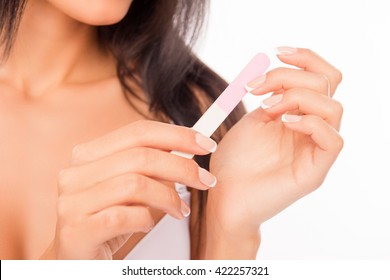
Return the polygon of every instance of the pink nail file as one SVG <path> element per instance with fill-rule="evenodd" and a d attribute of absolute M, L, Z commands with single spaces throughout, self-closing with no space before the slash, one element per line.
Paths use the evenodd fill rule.
<path fill-rule="evenodd" d="M 246 84 L 257 77 L 263 75 L 270 65 L 270 61 L 267 55 L 260 53 L 255 56 L 252 59 L 246 66 L 221 94 L 216 100 L 200 118 L 192 128 L 205 136 L 210 137 L 239 103 L 248 92 Z M 192 158 L 193 155 L 183 153 L 181 152 L 175 151 L 172 153 L 188 158 Z"/>

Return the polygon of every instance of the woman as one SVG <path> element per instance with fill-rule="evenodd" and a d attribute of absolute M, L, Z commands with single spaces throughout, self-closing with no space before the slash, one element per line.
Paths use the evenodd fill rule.
<path fill-rule="evenodd" d="M 260 225 L 301 197 L 319 187 L 342 147 L 343 141 L 338 133 L 342 112 L 341 104 L 331 98 L 341 80 L 341 73 L 311 50 L 286 47 L 278 48 L 280 61 L 302 69 L 282 68 L 275 69 L 249 83 L 256 95 L 274 91 L 273 96 L 264 101 L 262 107 L 244 116 L 243 106 L 237 108 L 214 135 L 214 141 L 183 126 L 191 126 L 225 87 L 226 83 L 196 58 L 190 48 L 200 27 L 205 7 L 204 1 L 135 0 L 113 1 L 1 0 L 0 5 L 0 22 L 2 61 L 0 68 L 0 98 L 1 164 L 0 259 L 33 259 L 38 258 L 103 259 L 131 257 L 136 248 L 147 258 L 149 251 L 162 251 L 163 244 L 189 258 L 187 244 L 191 240 L 191 258 L 224 259 L 255 258 L 260 242 Z M 196 162 L 168 152 L 172 150 L 195 154 Z M 186 235 L 189 218 L 191 239 Z M 163 221 L 168 232 L 163 232 L 161 225 Z M 191 206 L 188 192 L 184 184 L 191 193 Z"/>

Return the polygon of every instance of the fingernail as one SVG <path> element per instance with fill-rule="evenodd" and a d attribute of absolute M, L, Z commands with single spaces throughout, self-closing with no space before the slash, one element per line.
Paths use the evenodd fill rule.
<path fill-rule="evenodd" d="M 213 140 L 199 133 L 198 132 L 195 136 L 196 143 L 202 148 L 212 153 L 216 151 L 217 147 L 217 143 Z"/>
<path fill-rule="evenodd" d="M 145 228 L 144 232 L 147 233 L 151 231 L 154 227 L 154 224 L 153 224 L 149 225 L 149 226 Z"/>
<path fill-rule="evenodd" d="M 195 155 L 186 153 L 179 151 L 171 151 L 171 154 L 183 157 L 184 158 L 190 159 Z"/>
<path fill-rule="evenodd" d="M 211 187 L 215 187 L 217 180 L 215 176 L 210 173 L 206 170 L 200 167 L 199 168 L 199 176 L 200 180 L 203 184 L 208 186 Z"/>
<path fill-rule="evenodd" d="M 182 213 L 184 217 L 188 217 L 190 215 L 191 211 L 189 207 L 188 207 L 184 201 L 181 201 L 181 213 Z"/>
<path fill-rule="evenodd" d="M 277 55 L 291 55 L 296 53 L 297 52 L 297 48 L 284 46 L 280 46 L 280 47 L 275 48 L 275 51 Z"/>
<path fill-rule="evenodd" d="M 261 76 L 256 78 L 245 85 L 245 89 L 249 92 L 250 92 L 259 87 L 264 83 L 266 79 L 266 75 L 265 74 Z"/>
<path fill-rule="evenodd" d="M 302 118 L 302 116 L 289 114 L 283 114 L 281 118 L 282 122 L 290 123 L 299 122 Z"/>
<path fill-rule="evenodd" d="M 282 101 L 283 95 L 281 94 L 275 94 L 277 95 L 272 95 L 272 96 L 262 101 L 260 106 L 261 106 L 262 109 L 266 109 L 270 108 L 274 106 Z"/>

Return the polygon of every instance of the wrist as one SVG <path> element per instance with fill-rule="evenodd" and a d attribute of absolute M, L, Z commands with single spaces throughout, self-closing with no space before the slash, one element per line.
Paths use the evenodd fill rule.
<path fill-rule="evenodd" d="M 227 195 L 223 192 L 226 190 L 226 185 L 222 185 L 220 181 L 218 186 L 214 189 L 209 190 L 207 205 L 206 224 L 206 246 L 205 259 L 255 259 L 260 245 L 260 224 L 258 220 L 254 215 L 249 215 L 247 206 L 236 204 L 234 208 L 229 201 L 237 201 L 237 197 L 231 198 L 231 194 Z"/>
<path fill-rule="evenodd" d="M 206 246 L 205 259 L 255 259 L 261 242 L 261 238 L 260 229 L 254 230 L 245 230 L 235 231 L 225 230 L 215 224 L 211 224 L 211 222 L 207 222 L 207 229 Z"/>
<path fill-rule="evenodd" d="M 56 256 L 54 245 L 54 241 L 52 241 L 48 247 L 44 252 L 39 259 L 42 260 L 53 260 L 57 259 Z"/>

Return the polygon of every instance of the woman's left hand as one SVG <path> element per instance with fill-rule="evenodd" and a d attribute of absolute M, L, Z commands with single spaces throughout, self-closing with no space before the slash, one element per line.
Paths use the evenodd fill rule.
<path fill-rule="evenodd" d="M 234 241 L 239 241 L 243 251 L 245 247 L 244 240 L 258 237 L 259 226 L 266 221 L 300 198 L 313 191 L 321 185 L 343 146 L 343 141 L 338 132 L 343 110 L 339 102 L 331 98 L 341 80 L 341 73 L 315 53 L 307 49 L 300 49 L 281 47 L 278 57 L 281 61 L 299 68 L 277 68 L 248 84 L 253 88 L 252 93 L 257 95 L 273 92 L 273 95 L 264 101 L 261 107 L 243 117 L 225 136 L 219 144 L 217 150 L 211 157 L 210 170 L 218 179 L 218 185 L 209 191 L 207 214 L 208 246 L 206 257 L 245 258 L 254 256 L 233 254 Z M 217 243 L 226 238 L 226 244 L 232 249 L 222 249 L 231 251 L 219 256 Z"/>

